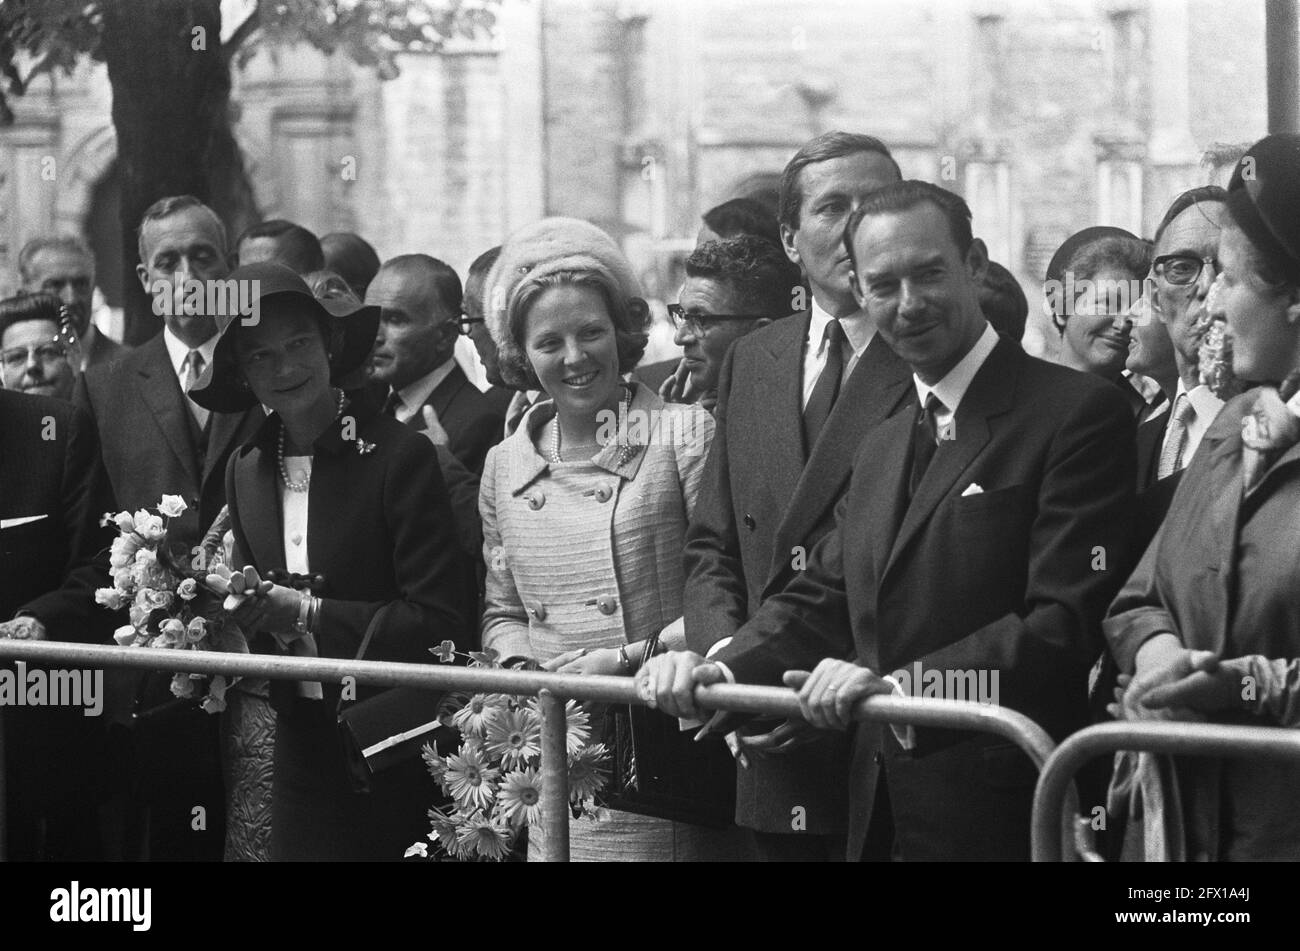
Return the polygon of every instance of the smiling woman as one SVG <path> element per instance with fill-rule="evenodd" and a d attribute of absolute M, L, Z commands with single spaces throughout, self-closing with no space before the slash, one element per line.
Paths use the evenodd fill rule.
<path fill-rule="evenodd" d="M 550 670 L 592 675 L 630 675 L 653 635 L 668 649 L 682 646 L 683 546 L 713 430 L 713 418 L 700 406 L 669 406 L 643 385 L 622 381 L 644 350 L 647 311 L 629 264 L 611 238 L 590 224 L 570 219 L 546 219 L 509 239 L 483 288 L 486 320 L 499 349 L 501 374 L 509 382 L 543 388 L 552 398 L 531 409 L 516 432 L 487 454 L 480 495 L 487 573 L 483 641 L 510 664 L 538 664 Z M 573 825 L 570 852 L 576 860 L 683 860 L 733 857 L 732 834 L 601 807 L 593 820 Z M 537 852 L 542 829 L 530 830 L 530 854 Z"/>
<path fill-rule="evenodd" d="M 208 376 L 190 396 L 213 411 L 231 411 L 261 403 L 272 411 L 253 439 L 232 456 L 225 476 L 236 565 L 283 583 L 264 582 L 227 598 L 227 607 L 246 631 L 258 632 L 261 650 L 307 656 L 354 658 L 371 619 L 383 605 L 388 610 L 366 651 L 366 659 L 427 663 L 427 649 L 445 637 L 465 646 L 474 593 L 472 570 L 462 555 L 434 446 L 427 438 L 361 401 L 350 402 L 341 386 L 366 360 L 376 335 L 380 312 L 350 299 L 315 300 L 302 278 L 277 264 L 253 264 L 237 269 L 230 278 L 258 286 L 259 321 L 232 320 L 222 330 Z M 275 683 L 270 692 L 277 716 L 272 780 L 270 850 L 272 860 L 398 860 L 423 823 L 425 780 L 419 760 L 400 764 L 375 777 L 368 795 L 354 792 L 337 735 L 336 712 L 342 694 L 338 685 Z"/>
<path fill-rule="evenodd" d="M 1142 295 L 1144 281 L 1151 267 L 1151 244 L 1120 228 L 1098 227 L 1081 230 L 1063 243 L 1049 263 L 1045 285 L 1047 305 L 1061 339 L 1059 363 L 1119 383 L 1128 357 L 1132 322 L 1129 310 Z"/>

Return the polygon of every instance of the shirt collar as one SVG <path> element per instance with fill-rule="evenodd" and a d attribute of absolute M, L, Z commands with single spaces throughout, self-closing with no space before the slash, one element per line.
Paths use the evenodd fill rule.
<path fill-rule="evenodd" d="M 981 366 L 997 346 L 999 335 L 986 321 L 983 332 L 971 349 L 944 377 L 933 386 L 929 386 L 914 374 L 914 382 L 920 403 L 924 405 L 929 394 L 933 392 L 943 404 L 948 413 L 955 414 L 960 403 Z"/>
<path fill-rule="evenodd" d="M 415 411 L 422 407 L 434 391 L 447 377 L 457 365 L 454 356 L 429 373 L 403 388 L 397 392 L 403 407 L 409 412 Z"/>
<path fill-rule="evenodd" d="M 1180 395 L 1186 394 L 1191 405 L 1196 414 L 1197 422 L 1207 425 L 1212 421 L 1224 404 L 1224 401 L 1215 396 L 1208 386 L 1200 384 L 1188 390 L 1180 377 L 1178 382 L 1174 399 L 1174 405 Z"/>
<path fill-rule="evenodd" d="M 870 343 L 876 332 L 876 321 L 863 310 L 859 310 L 838 319 L 853 350 L 854 355 L 860 354 Z M 817 301 L 815 296 L 812 301 L 808 341 L 809 350 L 819 352 L 825 342 L 825 329 L 832 317 Z"/>
<path fill-rule="evenodd" d="M 177 337 L 169 327 L 164 327 L 163 338 L 169 357 L 170 362 L 177 377 L 183 381 L 185 362 L 191 349 L 197 349 L 203 357 L 205 367 L 211 365 L 213 357 L 220 335 L 215 333 L 206 341 L 197 348 L 191 348 Z"/>

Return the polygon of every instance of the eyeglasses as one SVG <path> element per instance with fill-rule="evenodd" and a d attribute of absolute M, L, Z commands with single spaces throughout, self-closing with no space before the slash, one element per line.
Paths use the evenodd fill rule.
<path fill-rule="evenodd" d="M 459 331 L 460 335 L 471 336 L 473 325 L 485 323 L 485 319 L 481 317 L 474 317 L 462 312 L 458 318 Z"/>
<path fill-rule="evenodd" d="M 1155 257 L 1152 268 L 1171 285 L 1184 286 L 1194 284 L 1200 277 L 1205 265 L 1209 265 L 1215 274 L 1219 272 L 1219 262 L 1213 257 L 1201 258 L 1194 255 L 1172 254 Z"/>
<path fill-rule="evenodd" d="M 64 346 L 54 343 L 48 343 L 33 347 L 19 346 L 6 349 L 0 352 L 0 363 L 9 371 L 19 371 L 25 367 L 33 354 L 42 365 L 49 365 L 66 358 L 67 350 Z"/>
<path fill-rule="evenodd" d="M 761 319 L 766 315 L 738 315 L 716 314 L 687 314 L 681 304 L 668 304 L 667 310 L 676 328 L 680 329 L 684 328 L 689 332 L 695 335 L 700 335 L 706 333 L 709 327 L 717 323 L 728 321 L 749 321 Z"/>

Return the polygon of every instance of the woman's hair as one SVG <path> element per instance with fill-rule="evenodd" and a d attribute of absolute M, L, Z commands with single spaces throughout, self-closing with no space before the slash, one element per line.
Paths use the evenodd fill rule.
<path fill-rule="evenodd" d="M 1092 279 L 1103 270 L 1117 270 L 1131 275 L 1134 281 L 1142 281 L 1149 273 L 1153 256 L 1153 245 L 1148 241 L 1111 235 L 1085 244 L 1076 250 L 1065 263 L 1063 273 L 1071 275 L 1074 282 Z M 1069 314 L 1060 312 L 1058 307 L 1052 306 L 1052 320 L 1059 334 L 1064 334 Z M 1049 304 L 1065 303 L 1064 294 L 1049 295 Z M 1076 301 L 1070 300 L 1069 304 L 1072 308 Z"/>
<path fill-rule="evenodd" d="M 530 389 L 540 389 L 541 385 L 526 355 L 527 316 L 532 307 L 547 289 L 563 286 L 583 286 L 595 288 L 601 295 L 614 328 L 619 362 L 618 373 L 627 373 L 635 367 L 644 353 L 648 341 L 649 309 L 645 301 L 638 297 L 629 298 L 622 295 L 609 277 L 597 270 L 569 270 L 550 273 L 536 278 L 525 278 L 511 299 L 506 317 L 508 331 L 519 350 L 501 350 L 499 367 L 503 378 L 509 385 Z"/>

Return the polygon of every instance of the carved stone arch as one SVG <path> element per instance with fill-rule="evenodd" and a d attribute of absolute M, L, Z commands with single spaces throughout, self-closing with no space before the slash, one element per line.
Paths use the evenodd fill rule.
<path fill-rule="evenodd" d="M 110 173 L 117 158 L 116 135 L 111 122 L 107 122 L 83 138 L 66 152 L 62 162 L 63 166 L 58 172 L 59 181 L 52 218 L 53 229 L 57 232 L 67 232 L 87 236 L 86 221 L 92 206 L 95 188 L 104 177 Z"/>

